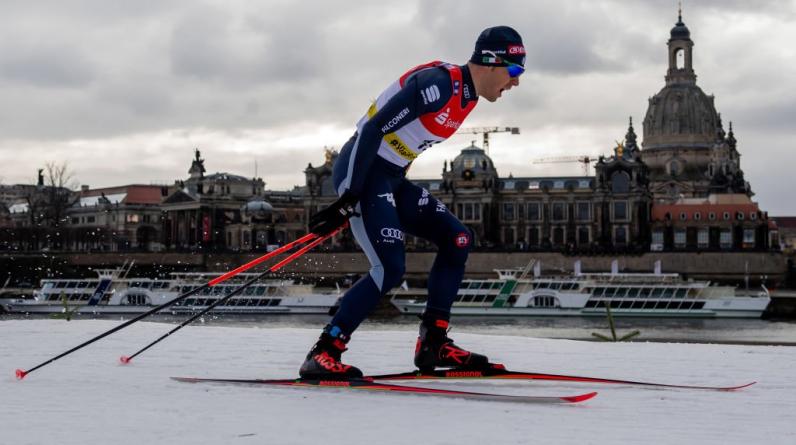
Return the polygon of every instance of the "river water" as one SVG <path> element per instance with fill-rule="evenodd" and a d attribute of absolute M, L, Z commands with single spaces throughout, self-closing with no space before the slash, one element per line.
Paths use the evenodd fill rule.
<path fill-rule="evenodd" d="M 616 335 L 620 337 L 636 330 L 640 332 L 632 341 L 719 343 L 738 344 L 759 344 L 796 346 L 796 320 L 776 321 L 753 319 L 671 319 L 625 318 L 615 318 Z M 598 317 L 470 317 L 458 316 L 451 320 L 451 335 L 454 339 L 457 332 L 581 340 L 598 340 L 591 334 L 595 332 L 611 337 L 607 319 Z M 251 327 L 295 327 L 320 330 L 330 319 L 326 315 L 236 315 L 222 314 L 205 316 L 194 322 L 195 325 L 213 325 Z M 360 329 L 375 330 L 417 330 L 418 320 L 415 316 L 398 315 L 394 316 L 375 316 L 364 322 Z M 170 315 L 157 315 L 147 320 L 171 324 L 182 322 L 186 317 Z M 0 316 L 0 323 L 3 319 L 46 318 L 42 316 L 6 315 Z M 125 320 L 118 316 L 81 316 L 76 319 L 99 318 Z"/>

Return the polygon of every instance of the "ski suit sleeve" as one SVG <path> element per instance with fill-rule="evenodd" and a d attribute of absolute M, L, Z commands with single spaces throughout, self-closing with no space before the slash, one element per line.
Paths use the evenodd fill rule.
<path fill-rule="evenodd" d="M 393 96 L 386 103 L 373 117 L 363 124 L 355 143 L 351 156 L 349 167 L 350 180 L 338 191 L 340 195 L 346 192 L 357 197 L 361 195 L 367 173 L 377 154 L 381 140 L 386 134 L 394 132 L 412 121 L 427 113 L 439 111 L 449 99 L 452 93 L 450 74 L 443 68 L 439 67 L 422 70 L 409 77 L 402 88 Z M 440 94 L 434 96 L 435 100 L 429 101 L 421 92 L 434 86 Z"/>

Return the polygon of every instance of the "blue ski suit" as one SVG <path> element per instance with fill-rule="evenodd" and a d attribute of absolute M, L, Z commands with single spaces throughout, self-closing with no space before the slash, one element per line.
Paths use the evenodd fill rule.
<path fill-rule="evenodd" d="M 370 271 L 346 292 L 330 324 L 332 328 L 350 336 L 390 289 L 400 284 L 405 268 L 405 233 L 433 241 L 438 251 L 428 278 L 428 298 L 426 313 L 447 320 L 463 274 L 472 238 L 469 229 L 425 189 L 414 184 L 405 177 L 408 166 L 423 150 L 451 136 L 478 101 L 468 66 L 457 66 L 439 62 L 434 62 L 411 69 L 380 95 L 357 125 L 357 131 L 343 147 L 333 169 L 333 179 L 338 195 L 349 194 L 360 198 L 356 208 L 359 215 L 349 219 L 353 235 L 371 263 Z"/>

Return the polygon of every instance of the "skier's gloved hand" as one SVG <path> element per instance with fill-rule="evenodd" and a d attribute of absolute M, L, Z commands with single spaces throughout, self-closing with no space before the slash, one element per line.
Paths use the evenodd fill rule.
<path fill-rule="evenodd" d="M 332 232 L 341 226 L 352 216 L 359 216 L 355 210 L 356 204 L 360 199 L 346 191 L 341 197 L 329 206 L 315 214 L 310 218 L 309 225 L 309 231 L 319 236 L 324 236 Z"/>

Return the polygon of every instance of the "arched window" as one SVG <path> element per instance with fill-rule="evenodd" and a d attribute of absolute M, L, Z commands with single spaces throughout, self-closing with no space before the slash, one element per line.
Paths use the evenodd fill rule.
<path fill-rule="evenodd" d="M 612 192 L 615 193 L 628 193 L 630 189 L 630 179 L 629 175 L 625 172 L 616 172 L 611 176 Z"/>

